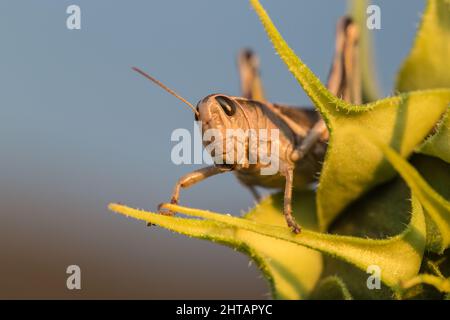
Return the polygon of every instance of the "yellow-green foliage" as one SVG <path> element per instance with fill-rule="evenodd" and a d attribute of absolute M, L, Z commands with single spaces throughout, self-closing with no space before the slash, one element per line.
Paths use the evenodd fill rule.
<path fill-rule="evenodd" d="M 362 105 L 351 105 L 332 95 L 314 74 L 291 49 L 279 33 L 258 0 L 250 0 L 278 54 L 301 85 L 325 120 L 330 132 L 330 139 L 317 190 L 294 194 L 293 208 L 297 220 L 304 228 L 301 234 L 295 235 L 286 227 L 282 212 L 282 194 L 276 194 L 265 199 L 242 218 L 201 210 L 166 204 L 167 208 L 185 215 L 185 217 L 169 217 L 116 204 L 109 205 L 111 210 L 190 236 L 225 244 L 247 254 L 255 261 L 271 284 L 273 297 L 284 299 L 323 299 L 443 297 L 450 291 L 450 261 L 448 261 L 450 240 L 450 119 L 449 113 L 450 93 L 449 59 L 450 55 L 450 0 L 429 0 L 423 18 L 413 49 L 400 71 L 397 82 L 398 95 Z M 381 267 L 382 290 L 369 290 L 366 284 L 367 268 L 372 265 Z M 376 85 L 366 83 L 366 97 L 376 97 Z M 370 67 L 366 67 L 363 79 L 370 79 Z"/>

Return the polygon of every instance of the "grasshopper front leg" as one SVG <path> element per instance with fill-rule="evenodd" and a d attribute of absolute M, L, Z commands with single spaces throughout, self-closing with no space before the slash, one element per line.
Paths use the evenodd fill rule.
<path fill-rule="evenodd" d="M 232 171 L 233 169 L 232 167 L 228 166 L 213 165 L 207 167 L 196 170 L 181 177 L 176 184 L 173 190 L 172 196 L 170 202 L 172 204 L 178 204 L 179 200 L 180 189 L 188 188 L 199 182 L 204 180 L 212 176 L 222 173 Z M 173 211 L 165 210 L 161 210 L 162 203 L 158 207 L 159 213 L 166 215 L 174 215 Z"/>
<path fill-rule="evenodd" d="M 297 223 L 292 215 L 292 192 L 293 186 L 294 168 L 287 168 L 284 173 L 286 181 L 285 183 L 284 198 L 284 202 L 283 211 L 287 225 L 291 228 L 293 232 L 297 234 L 301 232 L 301 228 Z"/>

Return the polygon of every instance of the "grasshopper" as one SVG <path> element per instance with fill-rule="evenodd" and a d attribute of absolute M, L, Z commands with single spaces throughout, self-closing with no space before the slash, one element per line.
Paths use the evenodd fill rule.
<path fill-rule="evenodd" d="M 291 205 L 293 189 L 300 190 L 310 187 L 317 180 L 326 151 L 329 134 L 324 121 L 317 112 L 310 108 L 289 106 L 266 101 L 260 75 L 258 58 L 251 50 L 243 50 L 237 55 L 242 97 L 238 97 L 221 94 L 211 94 L 200 100 L 195 107 L 179 95 L 154 78 L 137 68 L 132 68 L 179 99 L 190 107 L 195 115 L 195 119 L 201 122 L 203 132 L 212 128 L 222 130 L 230 128 L 251 129 L 280 129 L 279 146 L 279 171 L 273 175 L 260 175 L 259 170 L 264 164 L 228 164 L 218 163 L 189 173 L 180 178 L 174 188 L 170 203 L 178 204 L 181 189 L 187 188 L 212 176 L 227 172 L 234 172 L 237 178 L 252 194 L 257 201 L 261 199 L 256 187 L 275 188 L 284 189 L 284 200 L 283 213 L 288 226 L 296 234 L 302 230 L 293 217 Z M 360 72 L 358 62 L 358 43 L 359 33 L 356 24 L 348 17 L 342 17 L 337 23 L 334 55 L 326 87 L 335 95 L 349 102 L 361 103 Z M 163 203 L 157 208 L 161 214 L 172 215 L 175 213 L 163 209 Z"/>

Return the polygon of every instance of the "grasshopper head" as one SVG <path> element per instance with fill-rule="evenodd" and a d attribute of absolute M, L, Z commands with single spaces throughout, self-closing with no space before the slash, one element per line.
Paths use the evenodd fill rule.
<path fill-rule="evenodd" d="M 214 129 L 231 128 L 231 124 L 233 123 L 233 117 L 236 116 L 238 105 L 236 101 L 232 98 L 228 96 L 221 94 L 213 94 L 207 96 L 198 103 L 196 108 L 197 112 L 196 119 L 197 121 L 201 121 L 203 129 Z"/>
<path fill-rule="evenodd" d="M 248 125 L 244 113 L 243 108 L 235 98 L 222 94 L 213 94 L 207 96 L 198 103 L 196 109 L 196 120 L 201 122 L 201 127 L 203 135 L 203 143 L 205 147 L 210 153 L 214 160 L 226 161 L 227 155 L 227 147 L 230 147 L 230 142 L 234 149 L 235 141 L 225 141 L 229 139 L 230 129 L 247 129 Z M 219 146 L 221 151 L 217 152 Z"/>

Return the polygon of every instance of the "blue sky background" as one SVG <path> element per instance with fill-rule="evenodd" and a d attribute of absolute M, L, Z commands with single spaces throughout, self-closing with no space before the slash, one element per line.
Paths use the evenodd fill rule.
<path fill-rule="evenodd" d="M 0 5 L 0 252 L 3 258 L 0 280 L 0 297 L 18 297 L 227 298 L 263 298 L 269 290 L 255 267 L 247 268 L 248 258 L 229 249 L 198 240 L 188 239 L 156 228 L 148 229 L 144 224 L 109 213 L 106 208 L 108 202 L 119 201 L 138 207 L 154 209 L 158 203 L 168 200 L 176 179 L 199 166 L 175 166 L 170 162 L 171 132 L 178 127 L 192 128 L 192 114 L 177 100 L 130 70 L 130 66 L 138 66 L 148 71 L 194 103 L 212 92 L 240 94 L 235 59 L 239 48 L 251 47 L 260 55 L 263 79 L 269 100 L 309 106 L 309 100 L 274 52 L 256 16 L 247 1 L 176 0 L 128 1 L 50 1 L 2 0 Z M 335 23 L 346 11 L 346 1 L 325 0 L 279 1 L 264 0 L 263 4 L 287 41 L 315 73 L 324 81 L 329 70 L 334 44 Z M 397 1 L 372 1 L 381 7 L 382 30 L 374 31 L 378 75 L 384 95 L 391 95 L 395 73 L 410 48 L 424 2 L 419 0 Z M 224 212 L 239 213 L 254 204 L 250 195 L 231 174 L 215 177 L 182 193 L 182 204 Z M 69 292 L 65 287 L 65 268 L 70 264 L 79 264 L 83 274 L 81 292 Z M 66 7 L 71 4 L 80 5 L 82 13 L 82 30 L 72 32 L 66 28 Z"/>

